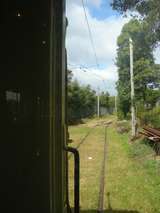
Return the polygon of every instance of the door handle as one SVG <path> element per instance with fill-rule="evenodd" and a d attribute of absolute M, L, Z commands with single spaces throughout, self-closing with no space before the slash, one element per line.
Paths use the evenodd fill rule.
<path fill-rule="evenodd" d="M 68 152 L 72 153 L 74 156 L 74 213 L 78 213 L 80 212 L 79 199 L 80 201 L 79 197 L 80 199 L 79 193 L 80 195 L 80 159 L 78 150 L 74 148 L 70 147 L 65 147 L 65 150 Z"/>

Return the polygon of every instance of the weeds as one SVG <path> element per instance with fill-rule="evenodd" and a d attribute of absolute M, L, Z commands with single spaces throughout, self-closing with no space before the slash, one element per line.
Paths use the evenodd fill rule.
<path fill-rule="evenodd" d="M 152 148 L 150 147 L 148 142 L 145 140 L 139 140 L 137 141 L 132 144 L 131 145 L 129 151 L 129 156 L 132 158 L 145 158 L 149 157 L 154 156 L 154 152 Z"/>

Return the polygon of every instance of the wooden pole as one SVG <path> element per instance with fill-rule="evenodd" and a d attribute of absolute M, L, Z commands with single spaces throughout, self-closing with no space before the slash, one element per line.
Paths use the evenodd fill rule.
<path fill-rule="evenodd" d="M 132 137 L 134 138 L 136 135 L 136 124 L 135 111 L 134 96 L 134 82 L 133 67 L 133 42 L 131 38 L 129 38 L 130 54 L 130 73 L 131 89 L 131 112 L 132 122 L 131 120 L 132 126 Z"/>
<path fill-rule="evenodd" d="M 100 110 L 99 97 L 99 89 L 98 87 L 97 94 L 97 115 L 98 119 L 100 115 Z"/>

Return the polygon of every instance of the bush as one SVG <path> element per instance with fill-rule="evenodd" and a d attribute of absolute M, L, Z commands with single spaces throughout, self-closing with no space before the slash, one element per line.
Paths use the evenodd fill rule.
<path fill-rule="evenodd" d="M 139 117 L 140 119 L 141 125 L 149 125 L 156 128 L 160 128 L 160 106 L 156 107 L 151 110 L 149 110 L 139 113 Z"/>
<path fill-rule="evenodd" d="M 118 121 L 116 124 L 117 132 L 122 134 L 125 133 L 129 132 L 131 128 L 130 123 L 128 121 L 124 120 L 122 121 Z"/>
<path fill-rule="evenodd" d="M 90 88 L 90 86 L 83 86 L 81 85 L 75 80 L 68 85 L 68 120 L 69 124 L 78 123 L 84 118 L 91 117 L 95 114 L 96 96 L 95 91 Z"/>
<path fill-rule="evenodd" d="M 148 141 L 144 140 L 140 141 L 138 141 L 132 144 L 129 150 L 129 153 L 130 157 L 135 158 L 142 158 L 149 155 L 154 155 L 154 153 L 153 149 L 149 146 Z"/>

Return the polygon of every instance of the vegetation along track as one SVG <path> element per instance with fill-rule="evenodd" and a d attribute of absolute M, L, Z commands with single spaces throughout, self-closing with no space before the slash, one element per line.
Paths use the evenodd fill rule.
<path fill-rule="evenodd" d="M 91 133 L 93 130 L 97 125 L 93 125 L 95 126 L 91 127 L 91 129 L 86 133 L 84 137 L 82 137 L 82 138 L 75 148 L 75 149 L 79 149 L 79 148 L 84 142 Z M 72 155 L 73 154 L 69 154 L 69 157 L 68 158 L 70 159 Z"/>
<path fill-rule="evenodd" d="M 96 203 L 97 203 L 95 207 L 96 211 L 97 212 L 102 213 L 104 210 L 104 202 L 105 184 L 105 179 L 106 167 L 107 149 L 107 128 L 112 122 L 110 121 L 108 122 L 102 123 L 102 122 L 95 125 L 82 137 L 80 141 L 75 147 L 77 149 L 79 149 L 79 147 L 83 146 L 86 140 L 87 138 L 87 141 L 89 136 L 90 138 L 94 131 L 93 131 L 96 127 L 100 127 L 100 130 L 102 126 L 102 130 L 104 132 L 100 134 L 102 134 L 102 146 L 101 155 L 102 157 L 100 161 L 101 161 L 98 169 L 99 171 L 99 175 L 98 182 L 96 183 L 98 188 L 97 193 Z M 97 138 L 98 142 L 100 139 Z M 72 156 L 69 156 L 69 160 L 71 157 Z M 83 147 L 81 148 L 85 149 Z"/>
<path fill-rule="evenodd" d="M 78 149 L 79 149 L 79 147 L 83 144 L 86 139 L 91 133 L 96 126 L 97 125 L 94 126 L 86 133 L 84 137 L 82 137 L 82 138 L 75 148 Z"/>
<path fill-rule="evenodd" d="M 104 196 L 105 182 L 105 178 L 106 164 L 107 148 L 107 126 L 105 126 L 104 133 L 105 131 L 104 142 L 104 152 L 102 164 L 100 179 L 100 187 L 99 192 L 98 207 L 97 212 L 102 213 L 104 209 Z"/>
<path fill-rule="evenodd" d="M 97 123 L 93 126 L 91 128 L 85 135 L 84 138 L 83 136 L 81 140 L 80 138 L 80 142 L 76 145 L 78 146 L 74 147 L 75 149 L 79 149 L 79 148 L 84 142 L 91 133 L 95 127 L 100 126 L 106 125 L 105 126 L 105 135 L 106 133 L 106 127 L 112 123 L 112 120 L 110 120 L 106 122 L 101 122 Z"/>

